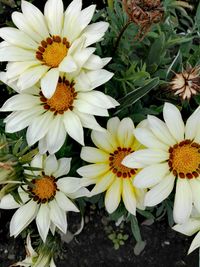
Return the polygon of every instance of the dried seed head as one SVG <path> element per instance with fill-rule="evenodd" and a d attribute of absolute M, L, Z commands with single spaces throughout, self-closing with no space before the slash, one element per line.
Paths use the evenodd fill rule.
<path fill-rule="evenodd" d="M 195 95 L 200 92 L 200 66 L 198 66 L 194 68 L 190 68 L 180 73 L 176 73 L 175 76 L 170 83 L 170 89 L 173 93 L 174 91 L 174 95 L 179 95 L 183 100 L 188 99 L 188 100 L 193 96 L 191 95 Z"/>

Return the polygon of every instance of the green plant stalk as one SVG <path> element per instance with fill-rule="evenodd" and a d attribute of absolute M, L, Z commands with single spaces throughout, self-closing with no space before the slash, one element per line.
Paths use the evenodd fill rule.
<path fill-rule="evenodd" d="M 128 26 L 133 22 L 129 20 L 123 27 L 120 32 L 117 38 L 115 45 L 114 44 L 113 55 L 115 53 L 119 45 L 121 39 L 124 33 L 128 27 Z"/>
<path fill-rule="evenodd" d="M 108 6 L 109 8 L 113 10 L 114 6 L 113 0 L 107 0 Z"/>

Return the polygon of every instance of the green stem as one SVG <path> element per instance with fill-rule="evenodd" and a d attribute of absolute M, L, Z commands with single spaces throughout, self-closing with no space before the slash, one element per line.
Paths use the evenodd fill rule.
<path fill-rule="evenodd" d="M 107 0 L 108 6 L 109 8 L 113 10 L 114 6 L 113 0 Z"/>
<path fill-rule="evenodd" d="M 121 39 L 124 33 L 128 27 L 132 22 L 130 19 L 123 27 L 120 32 L 117 38 L 115 45 L 114 44 L 113 55 L 115 53 L 119 45 Z"/>

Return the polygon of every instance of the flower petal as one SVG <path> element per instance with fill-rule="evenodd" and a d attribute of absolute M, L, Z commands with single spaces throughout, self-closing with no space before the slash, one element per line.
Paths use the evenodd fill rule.
<path fill-rule="evenodd" d="M 49 202 L 50 212 L 50 217 L 51 221 L 55 224 L 58 229 L 64 233 L 68 232 L 67 231 L 67 220 L 65 211 L 61 210 L 59 206 L 58 205 L 56 200 L 52 200 L 54 201 Z"/>
<path fill-rule="evenodd" d="M 71 160 L 71 158 L 60 158 L 58 161 L 58 166 L 57 170 L 53 172 L 53 176 L 57 178 L 64 175 L 67 175 L 70 170 Z"/>
<path fill-rule="evenodd" d="M 47 98 L 51 98 L 55 92 L 57 85 L 59 77 L 59 72 L 57 68 L 52 68 L 42 77 L 41 82 L 41 88 L 43 95 Z"/>
<path fill-rule="evenodd" d="M 191 219 L 187 219 L 189 220 L 183 224 L 178 224 L 172 227 L 172 229 L 181 233 L 188 236 L 192 236 L 194 234 L 198 231 L 200 230 L 200 220 L 195 219 L 193 218 L 189 218 Z"/>
<path fill-rule="evenodd" d="M 65 211 L 70 211 L 79 212 L 78 208 L 74 205 L 72 201 L 67 198 L 63 192 L 57 192 L 55 197 L 58 204 L 61 209 Z"/>
<path fill-rule="evenodd" d="M 189 249 L 188 254 L 189 254 L 195 250 L 196 249 L 200 247 L 200 231 L 195 237 L 192 242 Z"/>
<path fill-rule="evenodd" d="M 91 192 L 91 196 L 93 196 L 103 192 L 106 191 L 113 182 L 115 179 L 115 174 L 109 171 L 110 172 L 108 172 L 100 178 L 94 187 Z"/>
<path fill-rule="evenodd" d="M 190 183 L 193 198 L 193 202 L 195 207 L 198 211 L 199 213 L 200 211 L 200 197 L 199 199 L 200 193 L 200 181 L 196 179 L 192 179 L 190 180 L 189 181 L 189 185 Z"/>
<path fill-rule="evenodd" d="M 56 155 L 49 155 L 46 159 L 44 163 L 44 170 L 45 174 L 51 176 L 58 168 L 58 162 L 55 156 Z"/>
<path fill-rule="evenodd" d="M 104 35 L 107 30 L 109 26 L 110 25 L 106 22 L 97 22 L 87 26 L 84 31 L 83 34 L 86 38 L 86 42 L 85 45 L 86 47 L 91 45 L 92 44 L 100 41 Z"/>
<path fill-rule="evenodd" d="M 110 133 L 107 131 L 102 132 L 96 131 L 92 131 L 91 136 L 91 138 L 94 144 L 100 149 L 104 151 L 109 153 L 113 152 L 116 148 L 117 147 L 117 143 Z"/>
<path fill-rule="evenodd" d="M 134 128 L 134 126 L 133 121 L 129 118 L 125 118 L 123 119 L 122 119 L 118 127 L 117 136 L 119 144 L 122 148 L 124 147 L 129 148 L 132 144 L 134 140 L 133 132 Z"/>
<path fill-rule="evenodd" d="M 27 203 L 19 208 L 14 214 L 11 220 L 10 225 L 10 236 L 15 236 L 15 237 L 21 232 L 33 221 L 36 216 L 38 209 L 38 204 L 32 200 Z"/>
<path fill-rule="evenodd" d="M 192 193 L 189 182 L 188 183 L 187 179 L 182 179 L 178 178 L 177 181 L 175 197 L 173 213 L 174 221 L 177 223 L 182 224 L 186 222 L 189 218 L 192 210 Z"/>
<path fill-rule="evenodd" d="M 123 179 L 123 183 L 122 196 L 124 204 L 128 212 L 129 212 L 134 215 L 136 214 L 136 197 L 134 191 L 133 185 L 132 185 L 130 180 L 128 179 Z"/>
<path fill-rule="evenodd" d="M 45 242 L 49 231 L 50 225 L 50 210 L 48 206 L 48 204 L 41 204 L 37 215 L 36 218 L 36 223 L 38 230 L 39 234 L 45 244 Z"/>
<path fill-rule="evenodd" d="M 81 178 L 69 177 L 66 177 L 58 179 L 57 184 L 57 185 L 61 192 L 63 192 L 67 194 L 68 196 L 68 193 L 73 193 L 80 189 L 82 187 L 81 182 Z"/>
<path fill-rule="evenodd" d="M 93 147 L 91 147 L 86 146 L 82 148 L 80 157 L 84 160 L 91 163 L 101 163 L 108 162 L 109 158 L 109 154 L 108 154 L 101 150 Z"/>
<path fill-rule="evenodd" d="M 175 178 L 173 174 L 169 174 L 161 180 L 161 182 L 155 186 L 149 191 L 146 194 L 144 202 L 145 206 L 154 206 L 160 203 L 169 196 L 173 189 Z"/>
<path fill-rule="evenodd" d="M 183 120 L 180 112 L 177 107 L 169 103 L 165 103 L 163 110 L 163 113 L 164 119 L 170 132 L 172 135 L 178 142 L 184 140 L 184 136 L 185 128 Z"/>
<path fill-rule="evenodd" d="M 199 107 L 188 119 L 186 123 L 185 130 L 185 138 L 188 139 L 192 140 L 195 139 L 196 136 L 199 128 L 200 109 Z"/>
<path fill-rule="evenodd" d="M 169 168 L 168 163 L 163 163 L 161 164 L 157 164 L 151 165 L 143 169 L 135 176 L 134 181 L 134 185 L 138 188 L 149 188 L 159 183 L 169 172 Z"/>
<path fill-rule="evenodd" d="M 115 180 L 108 189 L 105 196 L 105 206 L 108 213 L 113 213 L 117 208 L 118 207 L 121 200 L 122 188 L 122 179 L 115 179 Z"/>
<path fill-rule="evenodd" d="M 87 165 L 82 167 L 77 170 L 77 173 L 82 176 L 87 178 L 90 177 L 88 178 L 96 177 L 102 175 L 108 171 L 110 167 L 109 166 L 108 164 L 100 163 L 96 163 L 98 164 L 93 164 Z"/>

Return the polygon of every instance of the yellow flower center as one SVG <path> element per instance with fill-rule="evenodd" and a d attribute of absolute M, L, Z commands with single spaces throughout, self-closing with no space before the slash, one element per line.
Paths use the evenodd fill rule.
<path fill-rule="evenodd" d="M 169 159 L 168 164 L 170 168 L 170 172 L 171 170 L 176 177 L 177 175 L 181 178 L 186 178 L 190 179 L 199 177 L 200 171 L 200 144 L 193 142 L 190 140 L 185 140 L 175 145 L 169 149 L 170 156 Z"/>
<path fill-rule="evenodd" d="M 130 178 L 131 178 L 132 175 L 135 175 L 137 170 L 136 169 L 132 169 L 125 166 L 121 164 L 122 160 L 128 155 L 133 152 L 131 148 L 123 148 L 119 147 L 112 153 L 110 153 L 109 162 L 110 160 L 110 171 L 111 169 L 113 173 L 116 174 L 117 177 Z"/>
<path fill-rule="evenodd" d="M 76 99 L 77 94 L 75 91 L 74 86 L 74 82 L 70 82 L 64 78 L 62 80 L 60 77 L 55 91 L 53 95 L 50 99 L 47 99 L 40 91 L 40 99 L 42 103 L 45 110 L 49 110 L 53 112 L 54 112 L 55 115 L 60 114 L 62 114 L 69 109 L 72 110 L 73 110 L 73 104 L 75 97 Z"/>
<path fill-rule="evenodd" d="M 59 36 L 54 36 L 51 38 L 49 37 L 41 42 L 41 46 L 39 46 L 37 51 L 36 52 L 36 58 L 41 61 L 43 62 L 43 64 L 52 68 L 55 68 L 59 66 L 59 65 L 66 56 L 68 52 L 70 45 L 66 38 L 61 39 L 61 37 Z"/>
<path fill-rule="evenodd" d="M 29 190 L 32 196 L 33 196 L 33 200 L 39 203 L 45 203 L 45 202 L 53 200 L 57 190 L 58 190 L 57 187 L 55 180 L 55 179 L 52 175 L 51 177 L 49 176 L 44 175 L 43 177 L 39 179 L 35 179 L 32 181 L 33 185 L 33 187 L 29 187 Z"/>

